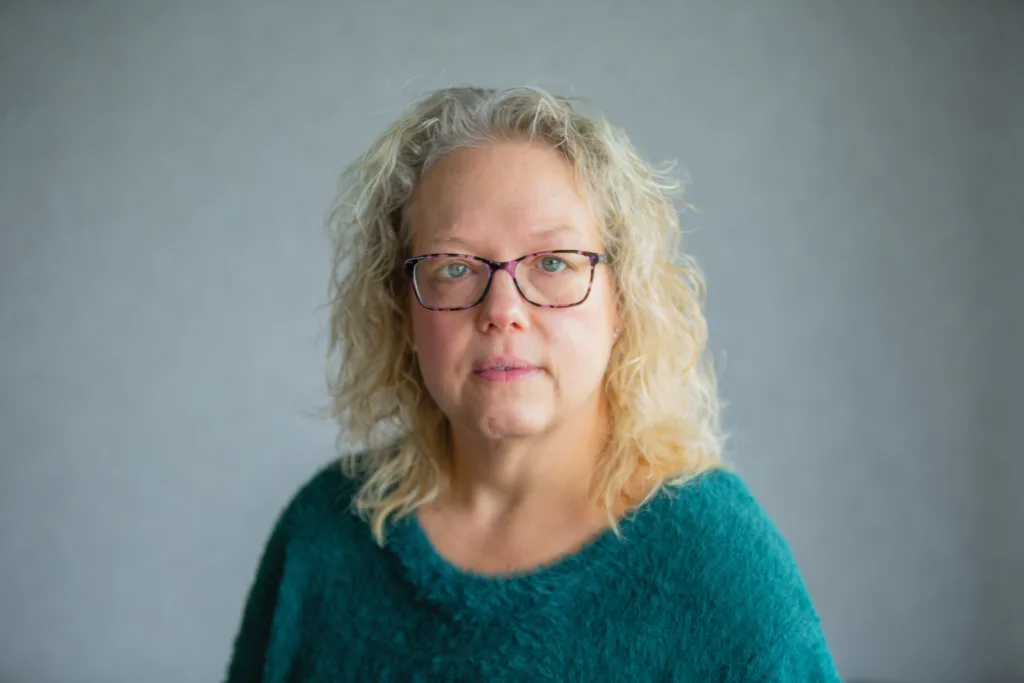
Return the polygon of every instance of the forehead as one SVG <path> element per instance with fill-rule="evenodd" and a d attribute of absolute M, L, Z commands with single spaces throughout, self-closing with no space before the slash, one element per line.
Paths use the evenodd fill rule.
<path fill-rule="evenodd" d="M 559 248 L 596 249 L 600 247 L 600 235 L 589 204 L 577 186 L 572 165 L 560 152 L 538 143 L 508 142 L 481 147 L 460 149 L 439 161 L 425 173 L 415 194 L 409 214 L 414 250 L 456 248 L 496 251 Z"/>

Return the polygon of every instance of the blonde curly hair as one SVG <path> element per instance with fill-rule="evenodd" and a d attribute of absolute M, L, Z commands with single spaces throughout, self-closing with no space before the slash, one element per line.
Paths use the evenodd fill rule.
<path fill-rule="evenodd" d="M 330 416 L 338 422 L 342 469 L 361 483 L 352 505 L 367 520 L 378 543 L 385 543 L 385 526 L 437 497 L 448 483 L 451 470 L 448 421 L 424 387 L 411 346 L 408 284 L 401 267 L 410 254 L 411 234 L 406 213 L 420 178 L 435 162 L 458 149 L 506 141 L 539 141 L 559 151 L 572 164 L 581 193 L 595 211 L 615 282 L 621 334 L 610 358 L 604 384 L 612 416 L 612 433 L 593 478 L 592 496 L 607 507 L 610 527 L 617 531 L 616 510 L 638 506 L 664 485 L 678 485 L 703 471 L 724 466 L 717 379 L 707 345 L 707 325 L 702 311 L 706 283 L 695 261 L 681 250 L 681 235 L 675 199 L 682 186 L 671 174 L 672 166 L 654 167 L 643 160 L 624 133 L 597 113 L 590 113 L 583 99 L 557 96 L 536 87 L 501 89 L 450 87 L 430 93 L 415 103 L 342 174 L 337 201 L 329 222 L 333 251 L 329 299 L 330 319 L 329 361 Z M 639 497 L 631 488 L 640 467 L 649 483 Z"/>

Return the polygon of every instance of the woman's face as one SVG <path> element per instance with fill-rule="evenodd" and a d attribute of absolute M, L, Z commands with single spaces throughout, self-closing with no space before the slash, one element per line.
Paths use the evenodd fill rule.
<path fill-rule="evenodd" d="M 507 271 L 495 271 L 487 296 L 475 307 L 454 311 L 432 311 L 421 306 L 410 291 L 412 334 L 425 387 L 458 432 L 468 432 L 490 440 L 540 436 L 570 422 L 586 430 L 601 413 L 604 375 L 612 347 L 617 318 L 611 274 L 607 265 L 597 265 L 587 300 L 575 307 L 542 309 L 524 300 Z M 474 255 L 494 261 L 509 261 L 534 252 L 567 249 L 605 253 L 595 220 L 585 200 L 577 192 L 570 163 L 557 151 L 537 144 L 509 142 L 459 150 L 435 164 L 423 177 L 410 211 L 413 255 L 452 253 Z M 445 279 L 444 286 L 468 273 L 464 263 L 446 264 L 431 273 Z M 534 264 L 546 273 L 565 267 L 555 258 Z M 523 281 L 526 269 L 522 264 L 518 276 Z M 526 364 L 527 369 L 501 369 Z"/>

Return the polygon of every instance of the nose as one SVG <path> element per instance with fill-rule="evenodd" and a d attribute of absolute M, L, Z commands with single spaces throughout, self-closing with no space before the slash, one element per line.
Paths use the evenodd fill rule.
<path fill-rule="evenodd" d="M 529 305 L 520 294 L 510 272 L 506 270 L 499 270 L 494 273 L 490 286 L 483 300 L 478 306 L 478 322 L 481 332 L 487 332 L 495 329 L 501 332 L 526 329 L 528 322 L 528 313 L 526 309 Z"/>

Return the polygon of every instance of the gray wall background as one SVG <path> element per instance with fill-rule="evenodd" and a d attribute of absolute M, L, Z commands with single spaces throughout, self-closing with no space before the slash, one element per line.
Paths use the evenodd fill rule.
<path fill-rule="evenodd" d="M 1024 362 L 1024 266 L 1022 34 L 1024 5 L 1011 2 L 583 2 L 524 2 L 486 8 L 454 0 L 390 3 L 25 2 L 0 4 L 0 682 L 216 681 L 222 673 L 263 541 L 281 505 L 332 452 L 333 428 L 303 415 L 324 400 L 325 296 L 328 260 L 323 224 L 338 173 L 411 99 L 428 89 L 456 83 L 532 84 L 591 97 L 655 160 L 678 158 L 691 177 L 690 247 L 708 272 L 712 346 L 720 357 L 733 458 L 794 547 L 843 676 L 923 682 L 1024 679 Z"/>

